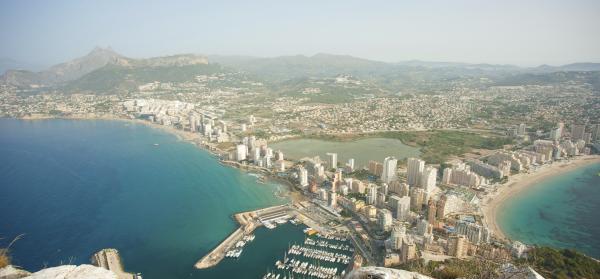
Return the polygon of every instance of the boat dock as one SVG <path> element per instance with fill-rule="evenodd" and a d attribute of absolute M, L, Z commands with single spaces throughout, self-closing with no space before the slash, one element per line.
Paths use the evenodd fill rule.
<path fill-rule="evenodd" d="M 280 205 L 252 211 L 239 213 L 234 215 L 234 218 L 241 226 L 231 234 L 210 252 L 199 260 L 195 265 L 195 268 L 200 269 L 210 268 L 216 265 L 229 254 L 226 252 L 237 249 L 235 254 L 239 257 L 241 250 L 235 246 L 247 236 L 251 235 L 254 230 L 259 226 L 264 225 L 268 227 L 272 225 L 272 222 L 285 219 L 290 219 L 292 214 L 293 214 L 291 208 L 287 205 Z"/>

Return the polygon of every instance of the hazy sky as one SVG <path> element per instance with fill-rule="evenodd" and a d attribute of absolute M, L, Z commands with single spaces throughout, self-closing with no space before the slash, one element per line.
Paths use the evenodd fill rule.
<path fill-rule="evenodd" d="M 1 0 L 0 5 L 0 57 L 44 64 L 53 64 L 84 55 L 96 46 L 110 46 L 121 54 L 132 57 L 146 57 L 189 52 L 207 54 L 270 56 L 325 53 L 344 54 L 385 61 L 420 60 L 513 64 L 529 66 L 543 64 L 562 64 L 585 61 L 600 62 L 600 0 L 490 1 L 486 0 L 462 1 L 449 0 L 439 1 L 418 0 L 414 1 L 202 1 L 53 1 Z"/>

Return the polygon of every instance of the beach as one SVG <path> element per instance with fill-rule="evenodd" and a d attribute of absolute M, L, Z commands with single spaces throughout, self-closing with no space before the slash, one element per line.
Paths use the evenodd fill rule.
<path fill-rule="evenodd" d="M 584 155 L 578 157 L 541 166 L 533 172 L 529 173 L 520 173 L 509 177 L 508 182 L 498 188 L 497 192 L 489 195 L 484 201 L 481 206 L 483 214 L 483 221 L 490 230 L 492 234 L 498 238 L 507 240 L 507 238 L 498 223 L 497 216 L 504 203 L 517 195 L 531 186 L 553 177 L 590 164 L 596 163 L 600 163 L 600 156 L 596 155 Z"/>

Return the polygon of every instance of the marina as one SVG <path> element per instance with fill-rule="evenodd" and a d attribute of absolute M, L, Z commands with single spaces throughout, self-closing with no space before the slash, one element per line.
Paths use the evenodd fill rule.
<path fill-rule="evenodd" d="M 341 237 L 325 236 L 318 234 L 309 237 L 307 231 L 313 230 L 308 227 L 305 231 L 306 236 L 304 241 L 304 245 L 295 244 L 291 244 L 285 252 L 283 259 L 277 260 L 274 264 L 274 269 L 268 270 L 262 279 L 275 279 L 280 278 L 284 279 L 293 278 L 315 278 L 326 279 L 343 278 L 352 259 L 354 250 L 347 239 Z"/>

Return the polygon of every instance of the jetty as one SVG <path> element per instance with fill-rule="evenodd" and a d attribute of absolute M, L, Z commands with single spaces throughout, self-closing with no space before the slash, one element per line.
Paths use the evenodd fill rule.
<path fill-rule="evenodd" d="M 245 236 L 251 235 L 256 228 L 264 225 L 268 227 L 274 222 L 291 219 L 294 211 L 287 205 L 279 205 L 276 206 L 250 211 L 238 213 L 233 216 L 240 226 L 212 250 L 198 261 L 194 266 L 198 269 L 206 269 L 214 266 L 224 259 L 228 251 L 235 249 L 238 242 L 243 240 Z"/>

